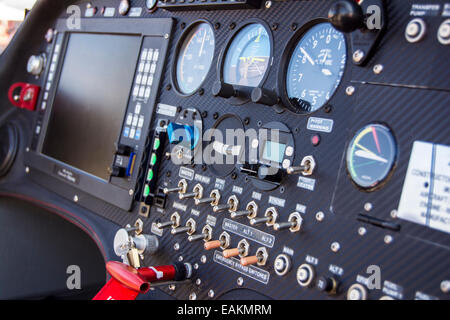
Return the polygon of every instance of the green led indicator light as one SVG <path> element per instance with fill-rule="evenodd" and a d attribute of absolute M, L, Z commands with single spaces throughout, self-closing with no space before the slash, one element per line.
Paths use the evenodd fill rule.
<path fill-rule="evenodd" d="M 153 179 L 154 175 L 153 171 L 151 168 L 148 172 L 147 179 L 149 181 L 151 181 Z"/>
<path fill-rule="evenodd" d="M 157 158 L 156 154 L 154 152 L 151 157 L 150 164 L 153 166 L 156 164 Z"/>
<path fill-rule="evenodd" d="M 146 184 L 144 191 L 144 197 L 148 197 L 150 193 L 150 187 L 147 185 Z"/>
<path fill-rule="evenodd" d="M 158 150 L 160 146 L 160 139 L 158 138 L 156 138 L 154 142 L 153 150 L 154 148 L 154 150 Z"/>

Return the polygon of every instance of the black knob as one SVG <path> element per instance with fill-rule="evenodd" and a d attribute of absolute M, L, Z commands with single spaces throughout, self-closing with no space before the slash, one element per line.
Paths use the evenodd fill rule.
<path fill-rule="evenodd" d="M 329 11 L 328 16 L 330 23 L 338 30 L 346 33 L 350 33 L 358 29 L 364 28 L 364 23 L 365 17 L 362 8 L 355 1 L 351 0 L 341 0 L 335 2 L 331 7 Z"/>
<path fill-rule="evenodd" d="M 279 97 L 271 90 L 266 89 L 257 87 L 252 90 L 251 98 L 254 103 L 262 104 L 270 106 L 273 106 L 279 103 Z"/>
<path fill-rule="evenodd" d="M 218 96 L 225 98 L 230 98 L 236 96 L 236 91 L 232 85 L 220 81 L 216 81 L 213 85 L 212 90 L 212 94 L 217 97 Z"/>
<path fill-rule="evenodd" d="M 333 279 L 335 278 L 324 277 L 326 276 L 321 276 L 317 281 L 317 287 L 319 291 L 324 292 L 329 294 L 333 294 L 336 293 L 337 287 L 337 280 Z"/>

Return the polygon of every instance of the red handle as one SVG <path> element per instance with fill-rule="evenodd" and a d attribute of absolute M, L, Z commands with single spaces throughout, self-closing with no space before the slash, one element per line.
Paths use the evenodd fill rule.
<path fill-rule="evenodd" d="M 16 107 L 18 107 L 20 108 L 21 106 L 20 97 L 18 102 L 15 100 L 13 95 L 14 91 L 18 88 L 21 88 L 21 92 L 20 96 L 22 95 L 23 89 L 27 84 L 28 83 L 19 82 L 14 84 L 10 87 L 8 94 L 8 97 L 11 103 L 12 104 Z"/>

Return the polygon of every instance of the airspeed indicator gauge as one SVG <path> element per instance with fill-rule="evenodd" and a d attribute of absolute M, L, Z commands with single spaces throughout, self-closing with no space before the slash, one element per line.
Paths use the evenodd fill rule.
<path fill-rule="evenodd" d="M 284 67 L 281 82 L 284 86 L 283 95 L 288 109 L 296 113 L 304 113 L 308 114 L 316 111 L 322 107 L 331 99 L 338 87 L 342 79 L 346 63 L 347 52 L 346 41 L 344 35 L 327 22 L 316 24 L 304 32 L 300 31 L 300 40 L 298 35 L 294 37 L 290 44 L 286 53 Z"/>

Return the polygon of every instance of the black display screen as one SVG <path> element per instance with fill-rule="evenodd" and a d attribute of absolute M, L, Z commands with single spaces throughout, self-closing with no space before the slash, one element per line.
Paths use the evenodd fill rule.
<path fill-rule="evenodd" d="M 42 153 L 48 156 L 105 180 L 109 179 L 108 169 L 112 164 L 115 147 L 123 121 L 136 66 L 141 40 L 138 36 L 99 34 L 84 34 L 72 33 L 69 39 L 59 82 L 55 97 L 44 143 Z"/>

